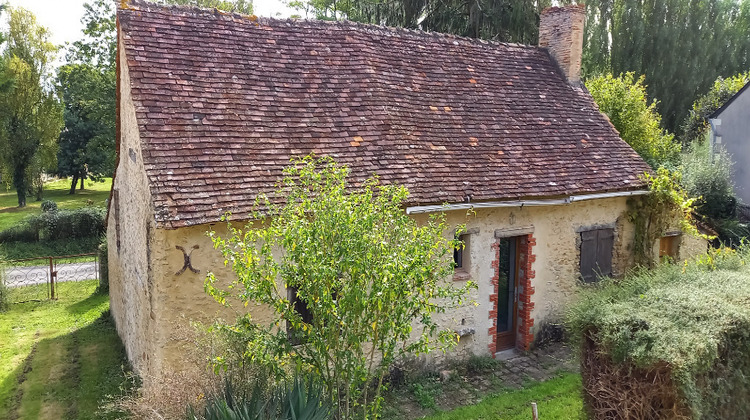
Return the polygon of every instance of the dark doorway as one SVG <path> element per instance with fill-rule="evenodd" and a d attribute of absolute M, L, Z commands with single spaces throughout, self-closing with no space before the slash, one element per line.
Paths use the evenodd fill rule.
<path fill-rule="evenodd" d="M 520 241 L 521 237 L 500 238 L 499 245 L 499 267 L 497 313 L 496 352 L 516 347 L 516 340 L 518 311 L 519 255 Z"/>

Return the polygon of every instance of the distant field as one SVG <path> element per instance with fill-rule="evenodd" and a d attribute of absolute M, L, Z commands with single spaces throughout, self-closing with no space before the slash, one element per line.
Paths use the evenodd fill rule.
<path fill-rule="evenodd" d="M 76 190 L 75 195 L 68 195 L 71 179 L 64 179 L 46 184 L 44 188 L 44 199 L 55 201 L 60 209 L 72 209 L 86 206 L 89 199 L 97 206 L 104 206 L 109 195 L 112 183 L 112 178 L 106 178 L 103 182 L 85 181 L 85 191 Z M 40 201 L 34 201 L 34 197 L 27 197 L 27 206 L 23 208 L 17 208 L 17 196 L 15 190 L 8 191 L 3 189 L 0 192 L 0 230 L 6 229 L 31 214 L 37 214 L 41 212 Z"/>

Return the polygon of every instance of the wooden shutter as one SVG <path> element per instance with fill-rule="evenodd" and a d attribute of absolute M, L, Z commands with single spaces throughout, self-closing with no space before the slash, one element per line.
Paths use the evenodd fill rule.
<path fill-rule="evenodd" d="M 580 270 L 582 278 L 584 282 L 593 282 L 600 276 L 608 276 L 612 274 L 612 253 L 614 242 L 614 229 L 595 229 L 581 232 L 580 265 Z"/>
<path fill-rule="evenodd" d="M 597 246 L 597 231 L 594 230 L 581 232 L 580 264 L 580 270 L 583 281 L 588 283 L 596 280 L 596 274 L 595 270 L 596 266 Z"/>
<path fill-rule="evenodd" d="M 612 253 L 614 241 L 614 229 L 600 229 L 596 231 L 598 235 L 597 248 L 597 261 L 596 274 L 600 276 L 611 276 L 612 272 Z"/>

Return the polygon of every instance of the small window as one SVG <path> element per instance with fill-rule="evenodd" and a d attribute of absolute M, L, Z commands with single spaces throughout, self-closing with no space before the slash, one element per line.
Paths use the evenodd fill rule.
<path fill-rule="evenodd" d="M 595 229 L 581 232 L 580 261 L 580 269 L 582 280 L 587 283 L 594 282 L 600 277 L 610 276 L 612 273 L 612 257 L 614 241 L 614 229 Z"/>
<path fill-rule="evenodd" d="M 660 259 L 667 258 L 671 259 L 672 261 L 676 261 L 678 257 L 679 246 L 680 242 L 680 235 L 671 235 L 660 238 L 660 244 L 659 255 Z"/>
<path fill-rule="evenodd" d="M 294 287 L 287 287 L 288 298 L 293 306 L 295 311 L 301 316 L 303 322 L 307 324 L 312 324 L 313 320 L 313 315 L 306 302 L 299 298 L 298 293 L 298 289 Z M 301 344 L 304 340 L 302 333 L 292 328 L 291 324 L 287 322 L 287 334 L 290 340 L 293 345 Z"/>
<path fill-rule="evenodd" d="M 454 248 L 453 259 L 455 272 L 461 274 L 468 274 L 471 268 L 470 263 L 470 235 L 464 234 L 457 237 L 457 239 L 462 243 L 456 248 Z"/>

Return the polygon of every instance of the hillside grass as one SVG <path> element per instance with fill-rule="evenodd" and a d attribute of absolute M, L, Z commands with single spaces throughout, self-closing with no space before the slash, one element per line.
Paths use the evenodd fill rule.
<path fill-rule="evenodd" d="M 75 195 L 70 195 L 69 191 L 71 179 L 63 179 L 45 184 L 43 199 L 55 201 L 60 209 L 73 209 L 87 206 L 90 199 L 95 206 L 105 207 L 112 184 L 112 178 L 105 178 L 103 182 L 85 180 L 85 190 L 76 190 Z M 17 196 L 15 190 L 7 190 L 3 188 L 0 192 L 0 231 L 8 228 L 19 222 L 28 215 L 41 213 L 41 201 L 35 201 L 33 197 L 27 197 L 27 206 L 23 208 L 17 207 Z"/>
<path fill-rule="evenodd" d="M 125 418 L 125 413 L 103 407 L 115 397 L 121 395 L 127 382 L 124 372 L 125 352 L 110 317 L 108 295 L 94 294 L 97 281 L 64 282 L 58 285 L 58 300 L 11 305 L 8 312 L 0 313 L 0 405 L 0 419 L 108 419 Z"/>

